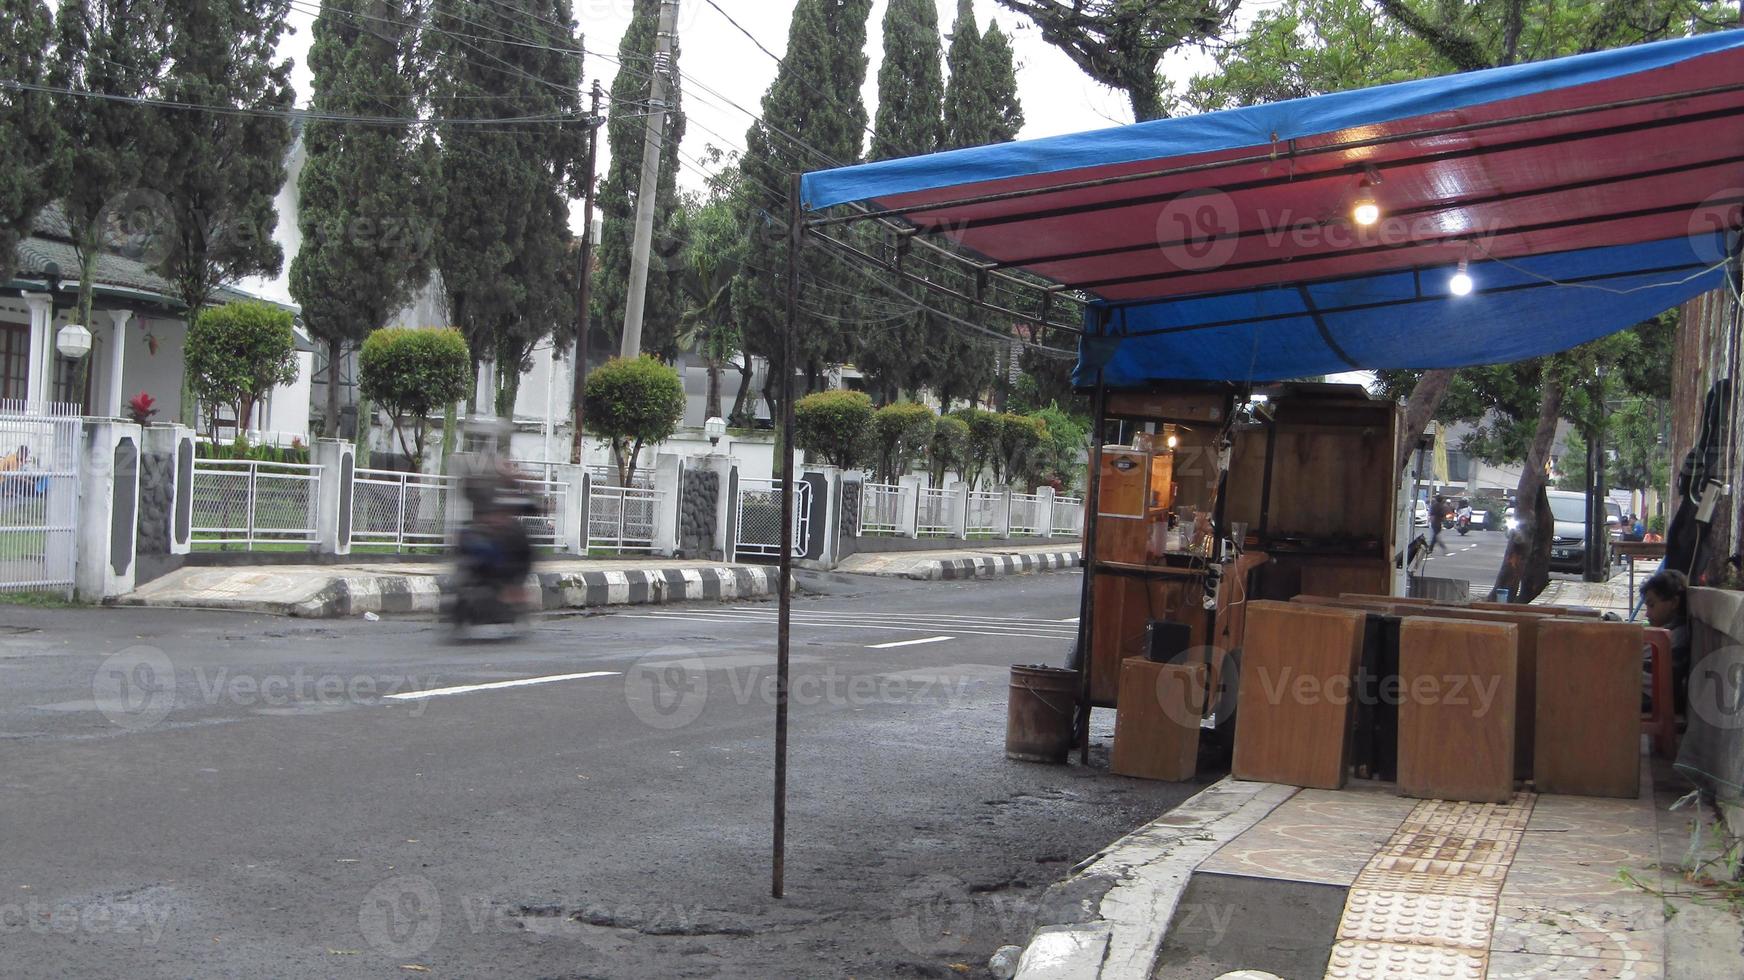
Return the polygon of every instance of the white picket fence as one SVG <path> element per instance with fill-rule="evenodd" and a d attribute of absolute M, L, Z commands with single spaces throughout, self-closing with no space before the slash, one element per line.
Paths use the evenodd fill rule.
<path fill-rule="evenodd" d="M 901 527 L 901 518 L 910 491 L 899 485 L 864 483 L 861 489 L 861 499 L 859 533 L 864 536 L 885 536 L 899 534 Z"/>
<path fill-rule="evenodd" d="M 666 491 L 633 486 L 628 488 L 594 484 L 589 491 L 587 522 L 587 546 L 589 551 L 602 550 L 623 553 L 646 553 L 653 551 L 658 508 L 665 504 Z"/>
<path fill-rule="evenodd" d="M 246 550 L 269 544 L 312 544 L 316 542 L 318 489 L 322 469 L 320 465 L 237 460 L 200 459 L 194 464 L 192 487 L 192 532 L 195 545 L 243 545 Z"/>
<path fill-rule="evenodd" d="M 355 473 L 352 504 L 351 538 L 353 545 L 392 545 L 396 551 L 443 548 L 449 540 L 451 507 L 459 482 L 456 477 L 360 468 Z"/>
<path fill-rule="evenodd" d="M 1079 497 L 1056 496 L 1052 518 L 1052 534 L 1063 536 L 1081 536 L 1083 532 L 1084 510 L 1083 499 Z"/>
<path fill-rule="evenodd" d="M 953 532 L 951 517 L 951 503 L 956 494 L 948 490 L 937 488 L 921 488 L 918 496 L 916 528 L 918 537 L 950 537 Z"/>

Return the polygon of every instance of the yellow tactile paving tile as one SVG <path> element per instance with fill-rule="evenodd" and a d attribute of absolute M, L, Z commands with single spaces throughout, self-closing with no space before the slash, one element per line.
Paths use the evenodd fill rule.
<path fill-rule="evenodd" d="M 1431 946 L 1373 942 L 1340 941 L 1333 948 L 1325 976 L 1329 980 L 1388 980 L 1417 980 L 1484 980 L 1486 967 L 1485 956 L 1472 952 Z"/>
<path fill-rule="evenodd" d="M 1344 940 L 1420 945 L 1433 945 L 1484 953 L 1490 945 L 1490 924 L 1498 913 L 1495 899 L 1404 893 L 1355 888 L 1349 894 L 1337 938 Z"/>

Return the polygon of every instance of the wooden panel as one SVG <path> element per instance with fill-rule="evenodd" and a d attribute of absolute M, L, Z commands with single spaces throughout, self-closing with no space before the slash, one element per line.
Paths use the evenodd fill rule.
<path fill-rule="evenodd" d="M 1110 768 L 1116 774 L 1149 779 L 1181 781 L 1194 778 L 1207 678 L 1206 666 L 1153 663 L 1138 657 L 1122 662 L 1119 677 L 1120 696 Z"/>
<path fill-rule="evenodd" d="M 1098 561 L 1110 561 L 1137 564 L 1143 564 L 1148 558 L 1150 521 L 1137 518 L 1128 518 L 1099 515 L 1097 521 L 1096 544 L 1096 557 Z"/>
<path fill-rule="evenodd" d="M 1336 790 L 1344 785 L 1353 677 L 1361 653 L 1366 616 L 1363 612 L 1257 600 L 1249 605 L 1242 662 L 1232 774 L 1241 778 Z"/>
<path fill-rule="evenodd" d="M 1517 646 L 1521 628 L 1511 624 L 1413 616 L 1401 622 L 1398 786 L 1403 795 L 1419 798 L 1480 802 L 1505 802 L 1513 798 Z"/>
<path fill-rule="evenodd" d="M 1153 420 L 1221 422 L 1229 396 L 1223 392 L 1127 392 L 1108 392 L 1106 409 L 1108 416 Z"/>
<path fill-rule="evenodd" d="M 1245 523 L 1252 534 L 1261 529 L 1261 518 L 1266 436 L 1264 429 L 1257 426 L 1237 428 L 1234 433 L 1229 475 L 1226 490 L 1225 519 L 1231 523 Z"/>
<path fill-rule="evenodd" d="M 1335 596 L 1347 591 L 1363 591 L 1384 590 L 1391 584 L 1393 572 L 1390 562 L 1384 559 L 1356 560 L 1321 558 L 1306 558 L 1302 560 L 1301 579 L 1302 592 L 1315 595 Z"/>
<path fill-rule="evenodd" d="M 1118 672 L 1123 659 L 1143 656 L 1147 622 L 1153 619 L 1169 619 L 1186 623 L 1193 631 L 1192 646 L 1205 644 L 1206 614 L 1200 602 L 1203 586 L 1198 578 L 1109 574 L 1099 571 L 1095 577 L 1092 648 L 1091 693 L 1092 703 L 1103 706 L 1116 706 L 1118 695 Z"/>
<path fill-rule="evenodd" d="M 1519 627 L 1514 703 L 1516 707 L 1516 759 L 1515 778 L 1522 780 L 1532 778 L 1535 729 L 1537 663 L 1536 659 L 1538 624 L 1554 616 L 1550 613 L 1518 608 L 1507 612 L 1443 607 L 1406 607 L 1395 605 L 1394 610 L 1402 615 L 1459 619 L 1471 621 L 1512 624 Z"/>
<path fill-rule="evenodd" d="M 1552 618 L 1538 624 L 1534 776 L 1538 792 L 1577 795 L 1634 798 L 1639 794 L 1639 726 L 1644 629 L 1639 625 Z"/>
<path fill-rule="evenodd" d="M 1278 426 L 1273 454 L 1273 479 L 1268 532 L 1319 539 L 1375 537 L 1384 543 L 1389 541 L 1395 481 L 1388 478 L 1397 463 L 1392 451 L 1392 430 L 1376 427 Z"/>

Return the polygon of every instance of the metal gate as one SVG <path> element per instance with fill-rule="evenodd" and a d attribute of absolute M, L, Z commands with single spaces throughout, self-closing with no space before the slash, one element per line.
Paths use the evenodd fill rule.
<path fill-rule="evenodd" d="M 734 542 L 734 561 L 744 557 L 779 558 L 783 518 L 784 480 L 740 480 L 739 485 L 736 531 Z M 801 481 L 796 495 L 797 517 L 794 539 L 794 557 L 801 557 L 808 552 L 811 527 L 811 482 Z"/>
<path fill-rule="evenodd" d="M 78 458 L 82 441 L 82 420 L 74 413 L 65 417 L 9 411 L 0 405 L 0 592 L 61 592 L 70 597 L 73 593 L 79 525 L 78 517 L 79 495 Z"/>

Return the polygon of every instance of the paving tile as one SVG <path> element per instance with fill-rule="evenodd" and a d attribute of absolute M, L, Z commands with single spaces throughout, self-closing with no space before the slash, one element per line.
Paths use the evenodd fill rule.
<path fill-rule="evenodd" d="M 1573 864 L 1644 868 L 1654 865 L 1659 859 L 1659 839 L 1651 830 L 1637 830 L 1630 833 L 1605 836 L 1595 836 L 1580 832 L 1543 834 L 1529 831 L 1519 844 L 1515 860 L 1520 863 Z"/>
<path fill-rule="evenodd" d="M 1512 851 L 1515 840 L 1495 840 L 1431 832 L 1427 830 L 1410 832 L 1402 830 L 1393 836 L 1377 857 L 1383 856 L 1403 860 L 1491 864 L 1506 863 Z"/>
<path fill-rule="evenodd" d="M 1492 953 L 1489 959 L 1488 980 L 1659 980 L 1665 975 L 1662 965 L 1656 962 L 1637 962 L 1589 957 L 1553 956 L 1507 953 Z"/>
<path fill-rule="evenodd" d="M 1202 871 L 1309 882 L 1349 885 L 1377 851 L 1387 842 L 1410 807 L 1407 801 L 1373 792 L 1349 794 L 1350 799 L 1338 799 L 1340 794 L 1306 789 L 1285 802 L 1253 828 L 1227 844 L 1199 867 Z"/>
<path fill-rule="evenodd" d="M 1622 879 L 1620 873 L 1623 869 L 1618 865 L 1534 862 L 1518 856 L 1509 871 L 1501 894 L 1504 899 L 1525 902 L 1539 902 L 1549 905 L 1566 905 L 1571 900 L 1597 902 L 1621 898 L 1641 897 L 1642 889 Z M 1657 888 L 1660 880 L 1657 871 L 1643 871 L 1637 877 Z"/>
<path fill-rule="evenodd" d="M 1503 805 L 1442 801 L 1423 801 L 1401 825 L 1400 832 L 1457 834 L 1466 837 L 1497 841 L 1516 841 L 1528 826 L 1533 804 L 1529 794 L 1519 794 L 1513 803 Z"/>
<path fill-rule="evenodd" d="M 1353 888 L 1349 894 L 1338 934 L 1339 939 L 1346 940 L 1440 946 L 1483 953 L 1491 947 L 1491 926 L 1497 911 L 1497 901 L 1487 898 L 1427 895 Z"/>
<path fill-rule="evenodd" d="M 1495 899 L 1504 893 L 1504 879 L 1498 875 L 1454 874 L 1402 871 L 1378 871 L 1366 869 L 1355 884 L 1359 887 L 1376 890 L 1432 895 Z"/>
<path fill-rule="evenodd" d="M 1447 978 L 1451 980 L 1483 980 L 1485 973 L 1485 957 L 1479 953 L 1425 946 L 1375 942 L 1347 941 L 1338 942 L 1333 948 L 1325 976 L 1329 980 L 1375 980 L 1379 978 Z"/>
<path fill-rule="evenodd" d="M 1662 962 L 1665 945 L 1665 921 L 1662 902 L 1650 896 L 1623 896 L 1601 901 L 1534 902 L 1504 900 L 1496 918 L 1491 948 L 1495 952 L 1583 957 L 1654 963 Z"/>

